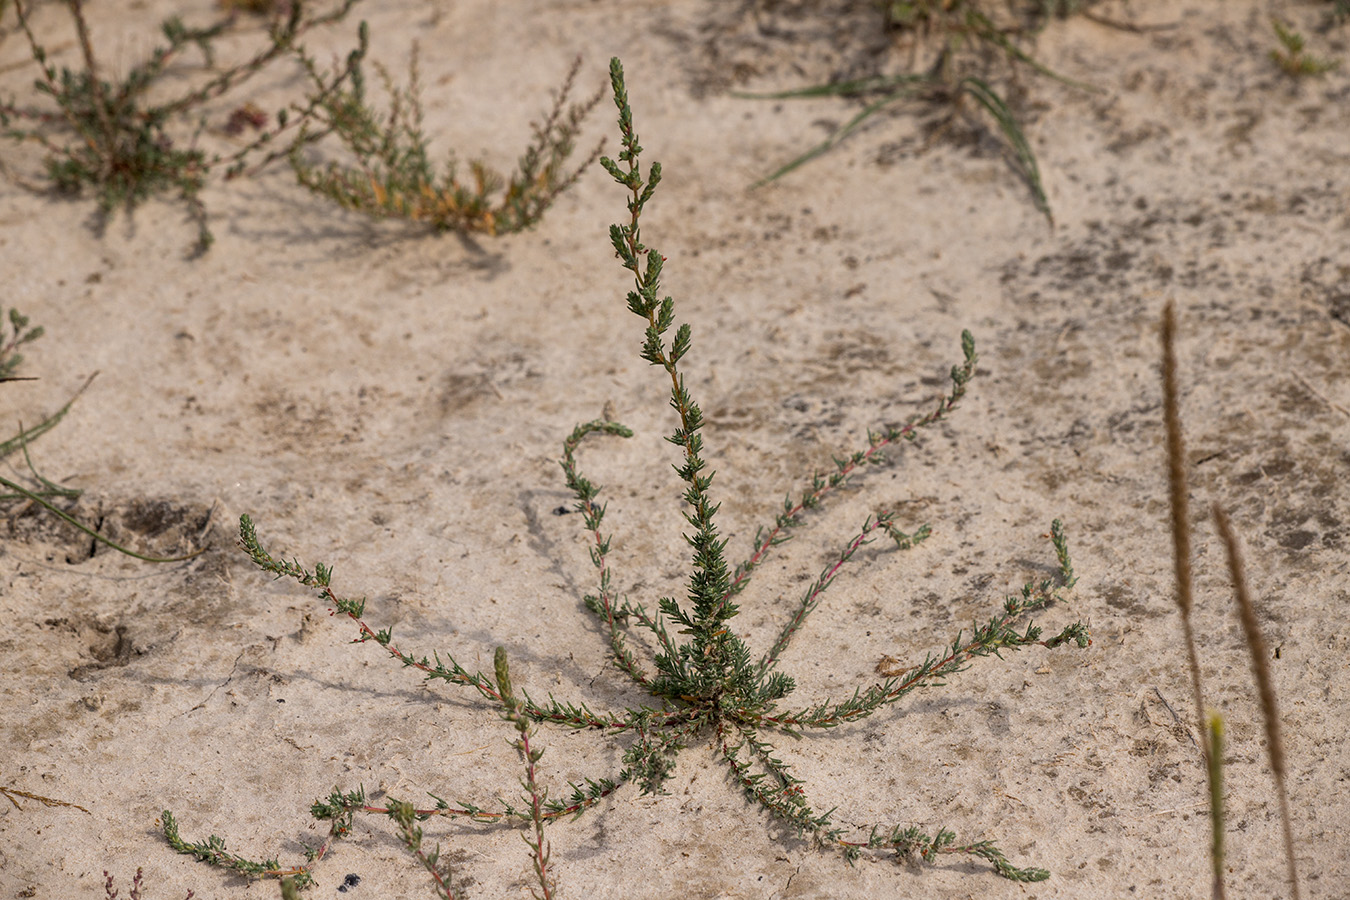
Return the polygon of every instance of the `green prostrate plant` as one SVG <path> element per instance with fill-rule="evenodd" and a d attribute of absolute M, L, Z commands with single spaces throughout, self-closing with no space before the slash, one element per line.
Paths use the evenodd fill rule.
<path fill-rule="evenodd" d="M 47 153 L 44 163 L 47 178 L 57 191 L 74 195 L 90 189 L 97 201 L 95 227 L 100 231 L 118 208 L 130 211 L 153 195 L 176 194 L 199 232 L 193 253 L 203 253 L 213 241 L 199 194 L 211 169 L 223 165 L 232 175 L 241 171 L 247 158 L 270 143 L 281 132 L 307 119 L 310 111 L 302 107 L 295 119 L 282 110 L 273 129 L 264 130 L 245 146 L 231 152 L 211 153 L 197 145 L 206 121 L 199 111 L 208 103 L 240 85 L 278 58 L 299 51 L 297 40 L 312 28 L 343 20 L 357 0 L 344 0 L 330 12 L 309 17 L 304 0 L 294 0 L 270 28 L 267 45 L 248 60 L 217 72 L 196 87 L 170 99 L 150 99 L 153 91 L 187 51 L 196 47 L 209 69 L 214 62 L 213 43 L 227 32 L 234 20 L 231 16 L 204 28 L 189 27 L 173 17 L 160 26 L 166 44 L 154 50 L 146 61 L 132 67 L 120 81 L 105 80 L 94 51 L 82 0 L 64 0 L 75 26 L 83 67 L 78 69 L 54 65 L 32 29 L 33 0 L 14 0 L 16 15 L 41 73 L 35 89 L 53 100 L 58 111 L 9 103 L 0 104 L 0 127 L 7 138 L 38 143 Z M 336 91 L 350 75 L 351 60 L 318 94 Z M 195 128 L 183 126 L 193 112 L 200 116 Z M 352 59 L 358 61 L 365 51 L 364 39 Z"/>
<path fill-rule="evenodd" d="M 431 161 L 423 120 L 417 48 L 414 44 L 407 87 L 397 87 L 386 68 L 375 66 L 390 101 L 388 113 L 381 113 L 368 104 L 360 68 L 355 69 L 348 90 L 327 92 L 327 82 L 310 59 L 305 62 L 319 99 L 315 119 L 323 133 L 334 133 L 355 163 L 346 165 L 333 161 L 321 165 L 310 162 L 304 148 L 314 141 L 303 131 L 288 157 L 301 184 L 343 206 L 375 217 L 403 219 L 426 224 L 436 230 L 495 235 L 516 232 L 533 226 L 559 195 L 570 187 L 599 154 L 599 146 L 574 170 L 565 169 L 583 119 L 601 99 L 602 91 L 580 104 L 566 105 L 580 67 L 580 58 L 571 67 L 542 122 L 532 125 L 533 138 L 508 179 L 476 159 L 468 164 L 468 179 L 461 179 L 453 152 L 438 173 Z"/>
<path fill-rule="evenodd" d="M 246 874 L 312 880 L 312 867 L 351 826 L 353 812 L 392 815 L 407 845 L 435 880 L 439 897 L 450 896 L 448 882 L 433 856 L 421 857 L 422 834 L 412 823 L 434 816 L 464 817 L 481 823 L 512 821 L 524 825 L 541 896 L 551 896 L 553 880 L 543 828 L 547 822 L 586 811 L 631 782 L 643 793 L 658 793 L 672 776 L 677 753 L 694 744 L 710 745 L 732 782 L 799 837 L 840 850 L 850 861 L 868 849 L 931 861 L 946 853 L 985 858 L 1003 876 L 1023 882 L 1045 879 L 1046 869 L 1014 867 L 991 840 L 960 841 L 945 827 L 930 833 L 908 824 L 879 825 L 851 835 L 808 800 L 805 783 L 778 756 L 767 735 L 803 736 L 868 718 L 920 688 L 937 687 L 976 659 L 1035 644 L 1049 648 L 1090 645 L 1087 627 L 1075 622 L 1048 639 L 1036 625 L 1019 625 L 1028 614 L 1048 608 L 1075 581 L 1064 530 L 1057 519 L 1050 528 L 1059 576 L 1028 584 L 987 621 L 921 661 L 842 698 L 787 705 L 797 685 L 778 663 L 858 548 L 885 534 L 904 550 L 929 537 L 929 526 L 903 533 L 889 511 L 867 519 L 807 590 L 768 649 L 756 657 L 731 627 L 740 597 L 767 556 L 827 498 L 867 465 L 881 462 L 887 450 L 915 438 L 920 430 L 944 420 L 965 395 L 977 362 L 973 337 L 962 333 L 963 364 L 951 368 L 951 389 L 930 411 L 868 436 L 867 447 L 835 461 L 834 472 L 815 476 L 796 501 L 789 495 L 771 526 L 758 532 L 747 559 L 730 566 L 718 527 L 713 475 L 705 456 L 702 411 L 688 390 L 683 365 L 694 342 L 689 324 L 675 324 L 675 300 L 662 294 L 663 256 L 642 242 L 641 218 L 661 182 L 661 167 L 654 163 L 644 177 L 621 65 L 615 58 L 610 72 L 622 143 L 616 160 L 601 159 L 604 169 L 629 192 L 627 222 L 610 227 L 610 244 L 635 283 L 626 305 L 643 323 L 642 358 L 664 372 L 677 422 L 668 440 L 677 447 L 690 558 L 684 598 L 662 597 L 653 608 L 626 598 L 616 587 L 599 488 L 578 469 L 577 450 L 590 435 L 631 436 L 631 430 L 607 417 L 578 425 L 563 442 L 562 470 L 584 524 L 599 588 L 582 599 L 607 636 L 613 663 L 641 697 L 630 706 L 607 712 L 555 699 L 538 700 L 512 687 L 504 650 L 497 650 L 495 675 L 468 671 L 449 654 L 418 655 L 396 646 L 389 629 L 376 630 L 365 621 L 365 602 L 338 596 L 332 589 L 332 569 L 321 564 L 311 570 L 267 553 L 247 515 L 240 519 L 240 544 L 259 569 L 315 589 L 322 601 L 357 624 L 359 642 L 373 641 L 402 666 L 419 670 L 424 678 L 467 687 L 499 708 L 518 735 L 516 744 L 526 765 L 524 809 L 504 803 L 493 809 L 437 799 L 431 808 L 367 804 L 362 793 L 335 794 L 311 809 L 316 819 L 330 821 L 329 836 L 305 864 L 284 868 L 276 861 L 252 862 L 228 853 L 220 837 L 194 844 L 182 841 L 172 814 L 164 812 L 163 829 L 174 849 Z M 624 742 L 622 769 L 614 776 L 571 785 L 567 799 L 551 800 L 535 778 L 539 750 L 531 738 L 536 723 L 554 724 Z M 651 649 L 650 671 L 629 640 Z"/>
<path fill-rule="evenodd" d="M 1019 39 L 1039 33 L 1051 19 L 1077 12 L 1078 2 L 1037 3 L 1008 21 L 995 21 L 994 4 L 973 0 L 908 0 L 904 2 L 880 2 L 887 28 L 908 33 L 917 42 L 920 35 L 940 42 L 934 61 L 925 71 L 875 76 L 773 93 L 734 93 L 747 99 L 782 99 L 839 96 L 866 100 L 864 107 L 823 141 L 753 184 L 755 188 L 771 183 L 831 149 L 876 114 L 903 101 L 916 100 L 932 106 L 947 106 L 951 111 L 932 134 L 945 132 L 958 116 L 968 116 L 967 97 L 992 117 L 1012 154 L 1011 164 L 1030 189 L 1035 206 L 1053 226 L 1053 218 L 1036 157 L 1013 110 L 991 82 L 992 62 L 1004 61 L 1012 71 L 1018 63 L 1070 86 L 1094 92 L 1098 88 L 1066 78 L 1044 66 L 1018 44 Z"/>

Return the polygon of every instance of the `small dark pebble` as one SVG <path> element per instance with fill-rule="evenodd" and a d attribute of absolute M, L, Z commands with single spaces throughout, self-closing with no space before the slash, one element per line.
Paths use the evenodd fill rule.
<path fill-rule="evenodd" d="M 361 880 L 360 876 L 355 874 L 347 874 L 344 879 L 343 884 L 336 889 L 340 893 L 346 893 L 348 889 L 358 886 Z"/>

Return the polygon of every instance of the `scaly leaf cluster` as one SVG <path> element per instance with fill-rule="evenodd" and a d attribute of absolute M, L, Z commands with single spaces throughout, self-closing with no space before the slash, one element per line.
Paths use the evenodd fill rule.
<path fill-rule="evenodd" d="M 280 877 L 283 870 L 277 859 L 252 860 L 229 852 L 224 839 L 212 834 L 206 840 L 198 842 L 187 842 L 181 838 L 176 820 L 170 811 L 164 810 L 161 814 L 159 825 L 171 847 L 178 852 L 193 856 L 202 861 L 249 876 L 257 877 L 274 876 Z M 301 886 L 312 881 L 307 872 L 286 872 L 287 875 L 296 875 Z"/>

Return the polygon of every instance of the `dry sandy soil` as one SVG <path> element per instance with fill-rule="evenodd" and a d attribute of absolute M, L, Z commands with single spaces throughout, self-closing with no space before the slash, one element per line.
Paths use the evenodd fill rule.
<path fill-rule="evenodd" d="M 991 659 L 868 720 L 821 735 L 774 740 L 817 806 L 854 835 L 889 822 L 995 840 L 1015 863 L 1049 868 L 1045 883 L 1013 884 L 966 856 L 921 867 L 867 854 L 855 865 L 796 839 L 747 802 L 705 739 L 685 750 L 665 796 L 624 787 L 593 812 L 548 832 L 567 897 L 1200 897 L 1208 892 L 1204 780 L 1170 575 L 1156 330 L 1164 302 L 1176 300 L 1196 533 L 1198 643 L 1210 703 L 1225 715 L 1231 896 L 1286 898 L 1278 816 L 1249 669 L 1208 507 L 1223 503 L 1244 538 L 1283 712 L 1298 859 L 1308 898 L 1350 895 L 1350 752 L 1346 748 L 1350 517 L 1350 71 L 1297 82 L 1270 64 L 1272 12 L 1293 19 L 1324 53 L 1346 59 L 1346 31 L 1312 32 L 1329 4 L 1201 1 L 1098 4 L 1099 15 L 1160 30 L 1127 31 L 1079 18 L 1050 27 L 1036 47 L 1046 65 L 1103 90 L 1081 91 L 1023 71 L 1014 92 L 1046 179 L 1056 227 L 1037 213 L 987 121 L 958 122 L 930 143 L 940 110 L 901 109 L 767 190 L 746 187 L 854 113 L 847 101 L 748 102 L 728 92 L 792 87 L 900 66 L 865 3 L 633 2 L 392 0 L 366 7 L 375 56 L 397 69 L 418 40 L 435 144 L 510 165 L 572 56 L 584 55 L 583 86 L 598 88 L 609 56 L 624 58 L 642 142 L 667 175 L 645 222 L 695 344 L 685 368 L 709 419 L 705 434 L 733 560 L 809 473 L 937 399 L 969 327 L 982 355 L 968 398 L 952 418 L 834 500 L 761 570 L 735 621 L 755 649 L 765 647 L 805 586 L 869 513 L 897 508 L 902 526 L 931 522 L 934 536 L 910 553 L 872 546 L 857 556 L 783 660 L 804 703 L 872 684 L 882 655 L 918 662 L 1053 564 L 1048 523 L 1063 518 L 1081 579 L 1070 603 L 1041 616 L 1047 628 L 1088 620 L 1094 645 Z M 64 423 L 33 446 L 41 472 L 87 490 L 74 512 L 150 553 L 210 546 L 190 563 L 152 566 L 100 549 L 49 517 L 11 505 L 0 555 L 0 786 L 76 803 L 88 810 L 0 800 L 0 898 L 102 898 L 105 868 L 125 893 L 144 866 L 147 899 L 277 897 L 276 882 L 253 882 L 171 852 L 155 824 L 167 807 L 191 839 L 222 835 L 235 852 L 294 864 L 319 836 L 308 805 L 335 788 L 426 801 L 426 793 L 488 805 L 521 790 L 508 728 L 467 690 L 421 684 L 300 587 L 259 574 L 234 545 L 234 523 L 247 511 L 273 551 L 334 565 L 338 592 L 368 598 L 369 620 L 419 652 L 450 651 L 469 668 L 490 668 L 494 646 L 509 648 L 518 686 L 604 709 L 642 701 L 607 664 L 606 641 L 580 601 L 595 580 L 557 463 L 565 433 L 609 406 L 638 436 L 588 443 L 583 465 L 606 488 L 618 586 L 637 600 L 679 593 L 685 557 L 663 379 L 638 358 L 641 323 L 622 307 L 627 284 L 604 234 L 623 214 L 623 192 L 595 168 L 529 234 L 473 241 L 364 220 L 303 192 L 283 168 L 205 193 L 218 243 L 202 261 L 182 259 L 193 234 L 178 204 L 151 202 L 98 237 L 86 227 L 90 201 L 62 202 L 0 181 L 0 298 L 48 328 L 4 398 L 8 421 L 36 422 L 99 371 Z M 431 897 L 387 820 L 367 815 L 316 871 L 319 898 L 359 874 L 347 897 Z M 454 861 L 460 897 L 524 897 L 531 871 L 519 830 L 431 821 L 427 833 Z M 172 11 L 205 20 L 208 3 L 90 3 L 91 23 L 111 65 L 128 65 L 154 44 L 148 27 Z M 542 777 L 551 786 L 617 774 L 625 741 L 543 729 Z M 24 41 L 11 32 L 0 46 L 8 91 L 27 90 Z M 35 18 L 53 44 L 72 45 L 65 13 L 50 3 Z M 274 105 L 298 85 L 282 72 L 265 78 L 256 99 Z M 585 142 L 616 141 L 608 102 L 589 121 Z M 355 20 L 315 38 L 325 55 L 351 45 Z M 3 147 L 11 170 L 35 167 L 34 147 Z"/>

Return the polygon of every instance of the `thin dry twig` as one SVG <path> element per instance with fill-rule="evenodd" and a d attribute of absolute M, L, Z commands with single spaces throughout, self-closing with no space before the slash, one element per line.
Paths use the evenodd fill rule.
<path fill-rule="evenodd" d="M 0 796 L 4 796 L 17 808 L 22 809 L 21 805 L 14 797 L 18 797 L 35 800 L 48 807 L 66 807 L 78 809 L 92 815 L 89 810 L 78 804 L 44 796 L 13 788 L 0 787 Z"/>

